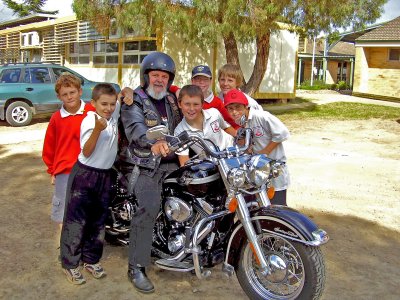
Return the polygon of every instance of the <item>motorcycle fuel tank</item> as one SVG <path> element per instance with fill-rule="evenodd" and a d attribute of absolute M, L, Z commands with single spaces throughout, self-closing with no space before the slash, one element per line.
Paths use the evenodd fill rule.
<path fill-rule="evenodd" d="M 218 168 L 215 164 L 210 161 L 203 161 L 196 161 L 184 166 L 173 172 L 165 179 L 164 184 L 168 185 L 171 184 L 178 184 L 182 188 L 188 192 L 196 197 L 203 197 L 211 193 L 215 193 L 219 190 L 223 189 L 223 184 L 219 172 Z"/>

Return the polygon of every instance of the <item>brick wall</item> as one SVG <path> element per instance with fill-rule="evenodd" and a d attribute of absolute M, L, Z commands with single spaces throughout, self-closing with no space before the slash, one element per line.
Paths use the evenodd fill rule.
<path fill-rule="evenodd" d="M 356 47 L 356 58 L 354 80 L 354 92 L 359 93 L 375 95 L 386 97 L 400 98 L 400 61 L 388 61 L 388 48 L 384 47 L 374 47 L 368 48 Z"/>

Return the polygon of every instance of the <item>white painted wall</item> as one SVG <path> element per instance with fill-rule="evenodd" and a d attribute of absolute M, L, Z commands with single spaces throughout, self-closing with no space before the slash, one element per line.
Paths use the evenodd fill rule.
<path fill-rule="evenodd" d="M 296 56 L 298 45 L 298 36 L 286 30 L 280 30 L 271 36 L 270 41 L 270 50 L 266 73 L 259 89 L 259 93 L 294 93 L 295 83 L 295 72 Z M 213 65 L 214 58 L 212 45 L 205 51 L 200 49 L 196 46 L 184 46 L 182 42 L 179 42 L 179 38 L 173 35 L 165 35 L 163 39 L 164 51 L 173 57 L 177 65 L 177 74 L 175 82 L 177 85 L 181 85 L 190 83 L 191 69 L 198 64 L 207 64 L 212 68 L 216 68 L 215 73 L 217 77 L 217 69 L 226 64 L 225 49 L 222 41 L 217 45 L 216 58 L 216 66 Z M 249 44 L 239 44 L 239 58 L 243 73 L 246 80 L 250 78 L 255 61 L 256 47 L 254 42 Z M 215 77 L 216 90 L 220 91 Z"/>
<path fill-rule="evenodd" d="M 134 89 L 140 85 L 140 68 L 136 67 L 132 67 L 134 68 L 123 68 L 122 71 L 122 79 L 121 88 L 126 87 L 130 87 L 133 89 Z"/>
<path fill-rule="evenodd" d="M 97 68 L 86 66 L 82 66 L 72 65 L 65 64 L 65 66 L 73 70 L 90 80 L 100 82 L 118 83 L 118 72 L 117 67 L 113 68 Z"/>
<path fill-rule="evenodd" d="M 280 30 L 270 36 L 270 48 L 269 57 L 267 65 L 267 69 L 259 89 L 259 93 L 294 93 L 295 85 L 296 59 L 296 55 L 298 47 L 298 37 L 297 35 L 286 30 Z"/>
<path fill-rule="evenodd" d="M 259 89 L 260 93 L 274 94 L 281 93 L 294 93 L 296 56 L 298 41 L 298 36 L 285 30 L 281 30 L 270 37 L 270 50 L 266 73 Z M 165 34 L 163 38 L 163 51 L 169 54 L 174 60 L 176 64 L 176 76 L 173 84 L 181 86 L 191 83 L 191 71 L 194 66 L 201 64 L 205 64 L 209 65 L 211 69 L 215 68 L 215 77 L 217 76 L 217 69 L 226 63 L 225 50 L 222 41 L 218 44 L 215 58 L 212 44 L 207 50 L 202 50 L 195 45 L 191 46 L 186 46 L 173 34 Z M 98 68 L 78 66 L 75 65 L 71 66 L 66 65 L 90 80 L 96 81 L 118 83 L 118 68 Z M 239 54 L 240 63 L 246 80 L 248 80 L 251 74 L 255 58 L 255 43 L 240 45 Z M 122 78 L 121 87 L 128 86 L 134 88 L 140 84 L 140 70 L 138 66 L 134 66 L 131 68 L 122 67 Z M 214 77 L 216 90 L 219 91 L 217 80 Z M 217 65 L 213 65 L 215 61 Z"/>

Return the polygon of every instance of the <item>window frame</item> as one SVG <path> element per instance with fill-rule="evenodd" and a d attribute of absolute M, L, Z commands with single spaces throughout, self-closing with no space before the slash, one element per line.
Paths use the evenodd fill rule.
<path fill-rule="evenodd" d="M 393 62 L 400 62 L 400 48 L 389 48 L 388 51 L 388 61 Z M 395 59 L 391 59 L 391 52 L 393 51 L 397 52 L 397 56 L 399 56 Z"/>
<path fill-rule="evenodd" d="M 143 60 L 145 56 L 155 51 L 157 51 L 157 44 L 156 40 L 152 39 L 144 40 L 132 40 L 123 42 L 122 55 L 122 62 L 121 60 L 122 65 L 140 65 Z M 138 45 L 137 49 L 131 50 L 126 50 L 126 45 L 130 43 L 138 43 Z M 137 56 L 137 62 L 126 62 L 124 58 L 128 56 Z M 141 46 L 146 43 L 151 43 L 155 47 L 150 47 L 150 51 L 149 49 L 143 50 L 144 46 Z"/>
<path fill-rule="evenodd" d="M 117 42 L 112 42 L 104 40 L 98 40 L 93 42 L 92 53 L 92 59 L 93 65 L 118 65 L 119 61 L 119 43 Z M 116 51 L 107 51 L 107 44 L 115 44 L 116 46 Z M 101 42 L 104 46 L 104 50 L 102 51 L 96 51 L 96 46 Z M 107 57 L 116 57 L 118 61 L 114 62 L 107 62 Z M 95 61 L 95 57 L 102 57 L 104 58 L 104 62 L 97 62 Z"/>
<path fill-rule="evenodd" d="M 70 65 L 90 65 L 91 59 L 91 46 L 90 42 L 73 42 L 75 43 L 70 43 L 69 48 L 69 57 L 68 57 Z M 84 52 L 85 53 L 80 53 L 80 50 L 83 45 L 84 47 L 84 44 L 88 45 L 89 50 L 88 53 Z M 74 47 L 77 46 L 78 52 L 71 52 L 72 47 Z M 77 59 L 77 63 L 72 61 L 73 59 Z M 80 62 L 81 59 L 85 61 L 84 62 Z M 86 58 L 88 60 L 86 63 Z"/>

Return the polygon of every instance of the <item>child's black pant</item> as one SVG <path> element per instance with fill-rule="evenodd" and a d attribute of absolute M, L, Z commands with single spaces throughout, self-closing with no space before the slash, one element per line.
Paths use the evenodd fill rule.
<path fill-rule="evenodd" d="M 80 262 L 92 264 L 98 263 L 102 255 L 103 249 L 105 229 L 105 220 L 107 216 L 108 205 L 112 195 L 111 190 L 111 170 L 98 169 L 84 165 L 78 161 L 74 166 L 71 172 L 68 183 L 67 190 L 66 205 L 61 236 L 61 259 L 62 267 L 66 269 L 70 269 L 78 267 Z"/>

